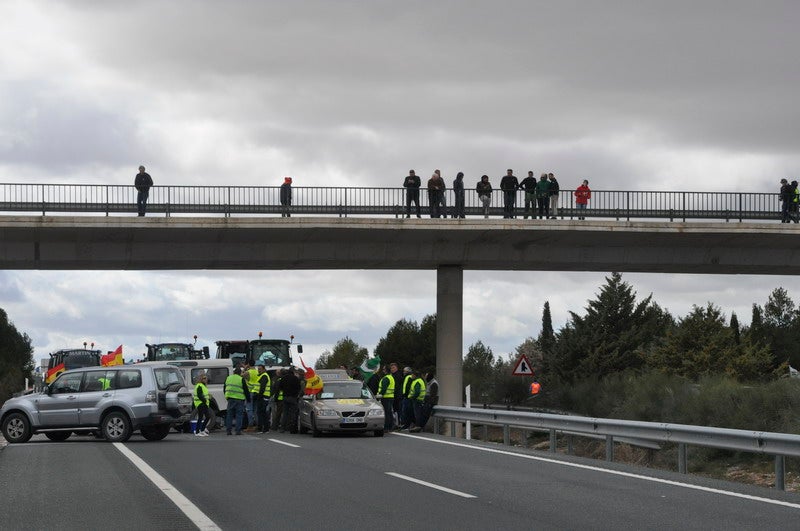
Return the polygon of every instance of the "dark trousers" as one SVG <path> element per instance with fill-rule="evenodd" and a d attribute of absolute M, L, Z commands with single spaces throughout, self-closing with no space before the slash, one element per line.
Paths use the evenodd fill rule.
<path fill-rule="evenodd" d="M 504 218 L 511 218 L 515 216 L 515 212 L 516 190 L 512 191 L 504 190 Z"/>
<path fill-rule="evenodd" d="M 146 205 L 149 195 L 149 190 L 145 191 L 138 191 L 137 198 L 137 204 L 138 216 L 142 217 L 145 216 Z"/>
<path fill-rule="evenodd" d="M 394 398 L 381 398 L 381 402 L 384 410 L 385 419 L 384 426 L 384 431 L 390 431 L 394 427 L 393 418 L 393 412 Z"/>
<path fill-rule="evenodd" d="M 226 422 L 226 430 L 229 435 L 232 431 L 233 425 L 233 418 L 236 417 L 236 423 L 235 427 L 236 433 L 241 433 L 242 429 L 242 424 L 244 419 L 245 401 L 243 400 L 229 398 L 227 403 Z"/>
<path fill-rule="evenodd" d="M 201 404 L 197 406 L 197 416 L 196 433 L 202 432 L 206 427 L 210 418 L 210 408 L 205 404 Z"/>
<path fill-rule="evenodd" d="M 429 190 L 429 195 L 430 217 L 433 218 L 441 218 L 443 211 L 442 204 L 443 196 L 443 192 L 440 190 Z"/>
<path fill-rule="evenodd" d="M 291 207 L 291 203 L 282 201 L 281 204 L 282 205 L 281 209 L 281 213 L 282 217 L 291 217 L 290 211 Z"/>
<path fill-rule="evenodd" d="M 549 217 L 549 197 L 537 197 L 538 213 L 540 220 L 544 215 L 545 219 Z"/>
<path fill-rule="evenodd" d="M 789 215 L 789 202 L 787 201 L 783 201 L 781 207 L 781 213 L 782 217 L 781 218 L 782 223 L 788 223 L 790 222 Z"/>
<path fill-rule="evenodd" d="M 257 395 L 255 404 L 256 408 L 256 416 L 258 420 L 258 430 L 263 432 L 265 431 L 269 431 L 270 424 L 270 420 L 267 405 L 267 399 L 262 395 Z"/>
<path fill-rule="evenodd" d="M 465 196 L 463 191 L 461 192 L 455 192 L 455 202 L 452 213 L 452 218 L 465 218 Z"/>
<path fill-rule="evenodd" d="M 298 409 L 297 398 L 293 397 L 286 397 L 285 395 L 283 402 L 283 410 L 281 420 L 281 429 L 292 433 L 297 433 L 297 417 Z"/>
<path fill-rule="evenodd" d="M 424 404 L 422 400 L 413 399 L 412 402 L 413 415 L 415 426 L 421 429 L 424 427 Z"/>
<path fill-rule="evenodd" d="M 401 420 L 401 427 L 405 429 L 409 427 L 414 421 L 413 400 L 409 398 L 404 398 L 402 403 Z"/>
<path fill-rule="evenodd" d="M 531 217 L 535 219 L 536 213 L 536 200 L 534 194 L 529 192 L 525 192 L 524 199 L 524 218 L 527 219 L 530 210 Z"/>
<path fill-rule="evenodd" d="M 418 218 L 421 217 L 421 213 L 419 197 L 419 189 L 407 189 L 406 196 L 406 215 L 410 217 L 411 209 L 411 205 L 413 201 L 416 207 L 416 214 Z"/>

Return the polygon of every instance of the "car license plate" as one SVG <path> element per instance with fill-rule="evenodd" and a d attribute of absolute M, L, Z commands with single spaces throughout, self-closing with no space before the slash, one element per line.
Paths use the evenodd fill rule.
<path fill-rule="evenodd" d="M 345 424 L 355 423 L 359 423 L 363 422 L 363 419 L 359 417 L 346 417 L 342 419 L 342 423 Z"/>

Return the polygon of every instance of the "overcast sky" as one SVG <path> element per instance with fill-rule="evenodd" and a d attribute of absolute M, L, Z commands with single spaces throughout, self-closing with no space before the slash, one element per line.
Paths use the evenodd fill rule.
<path fill-rule="evenodd" d="M 522 1 L 226 1 L 4 1 L 0 7 L 0 31 L 6 44 L 0 51 L 0 182 L 40 182 L 132 184 L 139 163 L 145 165 L 157 184 L 277 185 L 290 174 L 296 186 L 399 186 L 410 167 L 425 178 L 438 167 L 448 182 L 461 170 L 470 184 L 485 172 L 496 183 L 509 167 L 518 175 L 553 171 L 565 189 L 588 177 L 593 189 L 777 191 L 780 177 L 798 178 L 800 119 L 797 101 L 800 3 L 793 1 L 548 2 Z M 232 272 L 69 272 L 0 271 L 0 305 L 19 329 L 32 336 L 37 359 L 54 350 L 93 341 L 105 351 L 124 343 L 126 358 L 142 353 L 144 342 L 184 340 L 197 333 L 201 345 L 220 339 L 295 335 L 305 346 L 309 363 L 344 335 L 371 349 L 398 318 L 420 319 L 435 310 L 435 272 L 334 271 Z M 465 272 L 464 348 L 479 338 L 500 355 L 539 332 L 543 302 L 549 300 L 557 329 L 596 295 L 605 274 Z M 659 275 L 622 275 L 642 297 L 650 294 L 677 317 L 710 300 L 749 323 L 751 304 L 763 304 L 773 288 L 783 286 L 796 298 L 791 277 Z"/>

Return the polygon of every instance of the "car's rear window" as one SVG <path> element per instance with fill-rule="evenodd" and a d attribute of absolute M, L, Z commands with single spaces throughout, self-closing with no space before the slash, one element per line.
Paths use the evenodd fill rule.
<path fill-rule="evenodd" d="M 205 369 L 200 368 L 196 369 L 192 369 L 191 374 L 192 382 L 196 383 L 200 375 L 205 374 L 208 378 L 208 384 L 224 384 L 229 372 L 227 368 L 209 368 Z"/>
<path fill-rule="evenodd" d="M 370 391 L 364 387 L 361 381 L 356 380 L 349 382 L 334 382 L 325 383 L 323 388 L 319 396 L 322 399 L 361 399 L 372 398 Z"/>
<path fill-rule="evenodd" d="M 177 383 L 185 386 L 181 373 L 177 368 L 167 367 L 154 369 L 157 385 L 160 390 L 166 390 L 171 385 Z"/>

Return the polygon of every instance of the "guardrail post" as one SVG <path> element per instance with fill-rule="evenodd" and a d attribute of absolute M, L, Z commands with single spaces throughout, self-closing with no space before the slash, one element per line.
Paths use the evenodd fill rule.
<path fill-rule="evenodd" d="M 606 461 L 613 462 L 614 458 L 614 447 L 613 436 L 607 434 L 606 439 Z"/>
<path fill-rule="evenodd" d="M 504 424 L 503 427 L 503 442 L 505 446 L 509 446 L 510 444 L 510 427 L 508 424 Z"/>
<path fill-rule="evenodd" d="M 574 439 L 572 434 L 568 434 L 567 437 L 567 454 L 569 455 L 573 455 L 574 453 Z"/>
<path fill-rule="evenodd" d="M 434 434 L 437 435 L 439 434 L 439 430 L 440 426 L 439 419 L 438 417 L 434 417 L 434 424 L 433 428 L 434 430 Z"/>
<path fill-rule="evenodd" d="M 775 488 L 782 491 L 785 490 L 785 457 L 782 455 L 775 455 Z"/>
<path fill-rule="evenodd" d="M 482 427 L 483 434 L 482 436 L 482 440 L 484 441 L 488 441 L 489 436 L 488 433 L 488 425 L 484 424 Z"/>
<path fill-rule="evenodd" d="M 554 429 L 550 429 L 549 440 L 549 449 L 550 453 L 556 453 L 557 451 L 557 437 L 556 430 Z"/>
<path fill-rule="evenodd" d="M 740 223 L 743 221 L 743 217 L 742 198 L 742 193 L 740 192 L 738 193 L 737 193 L 739 200 L 739 221 Z"/>
<path fill-rule="evenodd" d="M 450 436 L 453 438 L 457 437 L 456 436 L 456 423 L 455 421 L 451 421 L 450 424 Z"/>
<path fill-rule="evenodd" d="M 684 443 L 678 443 L 678 469 L 679 473 L 684 474 L 688 474 L 687 459 L 687 445 Z"/>
<path fill-rule="evenodd" d="M 683 222 L 686 222 L 686 192 L 682 192 L 682 204 L 683 218 Z"/>
<path fill-rule="evenodd" d="M 167 187 L 167 200 L 166 211 L 165 213 L 166 217 L 170 217 L 170 213 L 171 195 L 171 187 Z"/>

